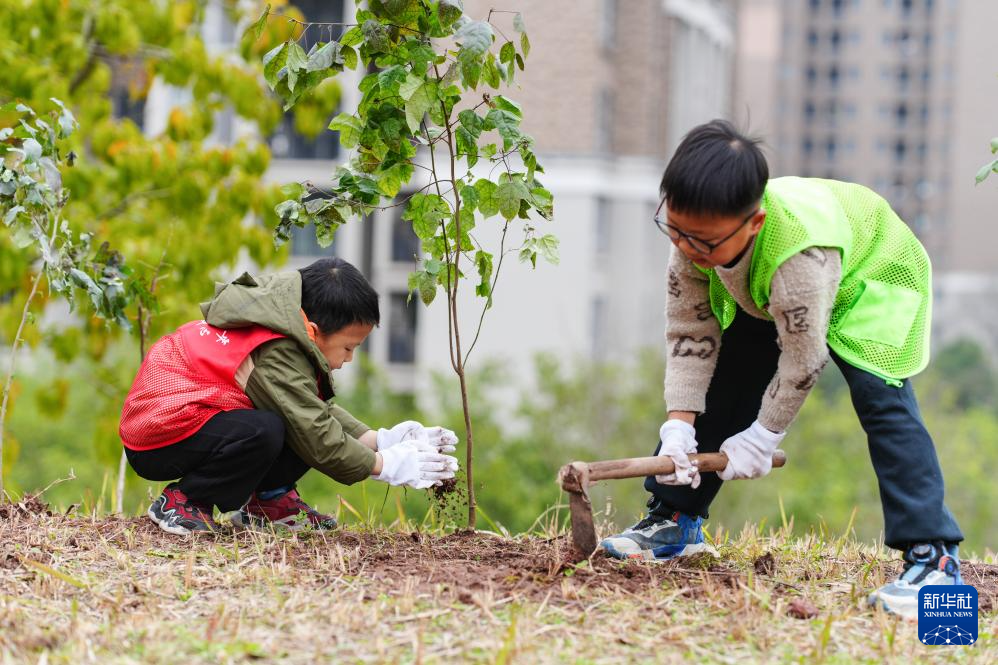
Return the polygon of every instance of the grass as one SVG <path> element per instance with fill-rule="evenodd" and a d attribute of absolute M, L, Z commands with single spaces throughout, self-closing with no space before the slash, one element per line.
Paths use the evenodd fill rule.
<path fill-rule="evenodd" d="M 378 527 L 365 520 L 330 533 L 270 534 L 227 531 L 189 541 L 162 533 L 145 518 L 47 514 L 40 503 L 2 506 L 0 517 L 0 663 L 209 663 L 269 662 L 474 663 L 869 662 L 998 662 L 998 571 L 992 552 L 966 568 L 969 583 L 977 583 L 983 607 L 978 645 L 971 647 L 925 647 L 917 641 L 915 625 L 864 608 L 865 593 L 897 574 L 896 555 L 849 538 L 817 532 L 795 538 L 788 523 L 776 529 L 748 528 L 737 534 L 711 533 L 721 556 L 667 564 L 619 563 L 597 556 L 576 566 L 568 560 L 568 539 L 553 520 L 544 520 L 533 535 L 512 537 L 489 533 L 447 533 L 427 520 Z M 812 619 L 800 619 L 788 613 L 792 603 L 805 601 L 818 612 Z"/>

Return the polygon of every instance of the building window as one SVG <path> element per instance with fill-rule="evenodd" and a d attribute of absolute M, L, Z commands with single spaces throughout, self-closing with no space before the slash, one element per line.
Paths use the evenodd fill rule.
<path fill-rule="evenodd" d="M 805 121 L 807 123 L 813 122 L 815 116 L 816 110 L 813 101 L 807 100 L 804 104 L 803 112 Z"/>
<path fill-rule="evenodd" d="M 898 127 L 903 127 L 906 123 L 908 116 L 908 109 L 906 103 L 902 102 L 897 105 L 895 110 L 895 114 L 897 121 Z"/>
<path fill-rule="evenodd" d="M 419 304 L 414 300 L 410 302 L 408 294 L 403 292 L 393 292 L 390 296 L 388 342 L 388 359 L 390 363 L 405 363 L 410 364 L 415 362 L 417 319 L 417 311 Z"/>
<path fill-rule="evenodd" d="M 293 226 L 291 231 L 290 250 L 291 256 L 302 257 L 334 256 L 336 247 L 336 236 L 334 235 L 333 243 L 323 249 L 319 244 L 316 238 L 316 233 L 314 224 L 310 224 L 304 227 Z"/>
<path fill-rule="evenodd" d="M 332 160 L 339 157 L 339 142 L 337 133 L 323 130 L 313 138 L 309 138 L 298 132 L 294 125 L 294 114 L 289 110 L 284 115 L 280 123 L 268 140 L 273 156 L 279 159 L 303 159 Z M 334 24 L 343 22 L 343 0 L 295 0 L 293 4 L 298 8 L 308 22 Z M 312 27 L 305 36 L 308 41 L 301 46 L 307 51 L 311 41 L 330 38 L 338 39 L 342 31 L 342 25 Z"/>
<path fill-rule="evenodd" d="M 802 151 L 805 158 L 810 158 L 813 152 L 814 145 L 813 140 L 809 137 L 805 137 L 802 141 Z"/>
<path fill-rule="evenodd" d="M 609 253 L 611 240 L 611 231 L 612 205 L 609 199 L 599 196 L 596 200 L 596 213 L 594 223 L 594 253 L 598 256 L 603 256 Z"/>
<path fill-rule="evenodd" d="M 897 79 L 899 91 L 903 92 L 907 91 L 910 79 L 910 73 L 906 65 L 899 68 L 897 75 Z"/>
<path fill-rule="evenodd" d="M 121 60 L 112 62 L 111 71 L 111 82 L 108 93 L 112 107 L 112 117 L 119 119 L 130 119 L 140 129 L 144 129 L 145 99 L 144 93 L 139 96 L 138 92 L 146 88 L 146 71 L 138 61 Z"/>
<path fill-rule="evenodd" d="M 608 50 L 612 50 L 616 45 L 617 21 L 617 0 L 603 0 L 603 14 L 600 29 L 600 39 L 603 49 Z"/>
<path fill-rule="evenodd" d="M 904 161 L 906 155 L 907 149 L 906 142 L 902 139 L 898 139 L 895 143 L 893 148 L 895 161 L 900 163 Z"/>
<path fill-rule="evenodd" d="M 592 351 L 592 357 L 599 359 L 605 357 L 607 341 L 606 336 L 607 333 L 606 328 L 607 311 L 606 301 L 603 296 L 594 296 L 591 301 L 591 315 L 590 328 Z"/>
<path fill-rule="evenodd" d="M 597 96 L 597 106 L 596 113 L 597 125 L 596 129 L 597 133 L 597 145 L 596 147 L 598 152 L 612 152 L 613 146 L 614 100 L 613 92 L 608 88 L 603 88 Z"/>
<path fill-rule="evenodd" d="M 391 234 L 391 259 L 395 262 L 414 262 L 421 254 L 421 242 L 412 227 L 412 222 L 402 219 L 405 207 L 400 205 L 392 209 Z M 407 199 L 408 194 L 401 194 L 396 202 Z"/>
<path fill-rule="evenodd" d="M 840 78 L 840 74 L 839 69 L 837 65 L 832 65 L 829 69 L 828 74 L 829 82 L 832 88 L 837 88 L 839 83 Z"/>
<path fill-rule="evenodd" d="M 834 137 L 829 137 L 826 142 L 826 149 L 827 161 L 831 162 L 835 160 L 836 155 L 837 151 L 837 145 L 836 141 Z"/>
<path fill-rule="evenodd" d="M 812 28 L 808 30 L 807 36 L 807 40 L 808 44 L 812 49 L 816 49 L 818 45 L 819 38 L 816 30 Z"/>
<path fill-rule="evenodd" d="M 840 30 L 836 29 L 831 32 L 830 38 L 830 42 L 833 52 L 838 52 L 841 45 L 841 35 Z"/>
<path fill-rule="evenodd" d="M 816 68 L 812 65 L 808 65 L 805 71 L 805 74 L 808 85 L 815 85 L 817 78 L 817 73 Z"/>

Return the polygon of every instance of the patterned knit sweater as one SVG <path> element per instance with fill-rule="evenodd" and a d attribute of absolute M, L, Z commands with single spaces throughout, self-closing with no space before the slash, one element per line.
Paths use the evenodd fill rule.
<path fill-rule="evenodd" d="M 758 420 L 767 430 L 784 432 L 794 419 L 829 358 L 826 336 L 831 312 L 841 277 L 841 258 L 838 250 L 818 247 L 809 248 L 787 259 L 778 269 L 772 278 L 767 317 L 755 304 L 749 293 L 749 272 L 754 242 L 733 267 L 716 267 L 717 275 L 742 310 L 754 317 L 775 320 L 780 352 L 777 370 L 762 399 Z M 708 295 L 708 279 L 683 253 L 673 246 L 668 268 L 666 308 L 666 335 L 668 355 L 665 379 L 665 399 L 668 410 L 702 413 L 705 409 L 706 395 L 715 368 L 722 339 L 718 322 L 711 312 Z"/>

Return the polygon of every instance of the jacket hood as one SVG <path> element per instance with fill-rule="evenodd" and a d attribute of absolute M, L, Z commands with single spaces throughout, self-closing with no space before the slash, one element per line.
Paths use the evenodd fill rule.
<path fill-rule="evenodd" d="M 327 361 L 309 336 L 301 306 L 301 274 L 296 270 L 255 277 L 246 272 L 230 283 L 216 283 L 214 296 L 211 301 L 200 304 L 205 321 L 212 326 L 229 329 L 259 325 L 286 336 L 296 342 L 308 358 L 329 377 L 330 369 Z"/>

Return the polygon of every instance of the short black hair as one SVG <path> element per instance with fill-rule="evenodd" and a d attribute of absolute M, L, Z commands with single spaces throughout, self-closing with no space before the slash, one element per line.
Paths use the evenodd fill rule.
<path fill-rule="evenodd" d="M 336 257 L 326 257 L 318 260 L 299 270 L 302 280 L 301 306 L 309 321 L 316 323 L 323 334 L 328 335 L 354 323 L 378 325 L 380 321 L 378 294 L 358 269 L 343 259 Z"/>
<path fill-rule="evenodd" d="M 769 177 L 768 163 L 760 148 L 761 140 L 744 136 L 728 121 L 716 119 L 692 129 L 683 139 L 666 168 L 659 188 L 665 199 L 669 209 L 680 213 L 711 216 L 740 216 L 748 213 L 762 197 Z"/>

